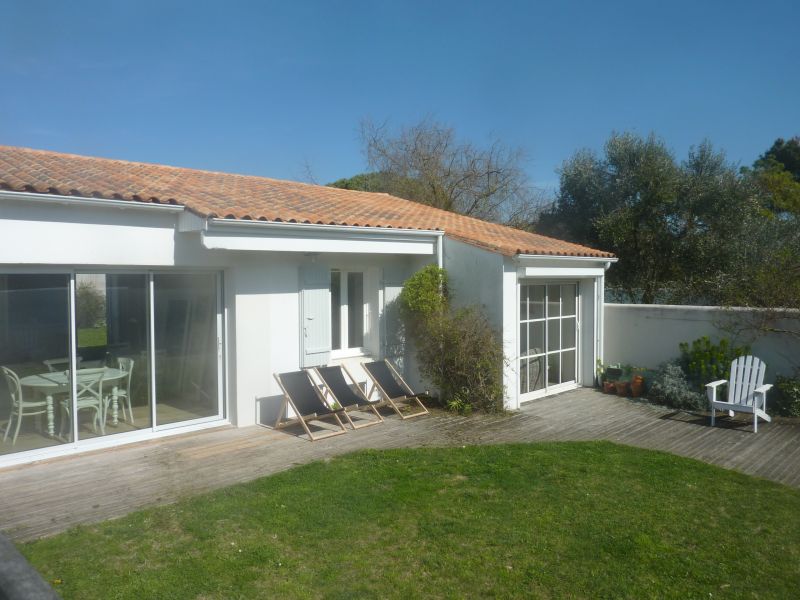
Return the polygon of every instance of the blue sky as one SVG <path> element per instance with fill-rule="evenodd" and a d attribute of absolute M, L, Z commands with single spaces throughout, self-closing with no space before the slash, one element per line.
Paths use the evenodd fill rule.
<path fill-rule="evenodd" d="M 558 180 L 554 170 L 579 147 L 601 148 L 611 131 L 657 132 L 682 158 L 689 146 L 708 138 L 735 162 L 749 164 L 777 138 L 800 134 L 800 69 L 797 63 L 800 1 L 479 2 L 236 2 L 153 2 L 0 0 L 0 143 L 101 156 L 295 179 L 306 178 L 306 163 L 321 184 L 365 170 L 356 128 L 364 116 L 401 126 L 429 116 L 453 126 L 463 138 L 482 144 L 493 136 L 527 151 L 526 167 L 535 185 L 552 189 Z"/>

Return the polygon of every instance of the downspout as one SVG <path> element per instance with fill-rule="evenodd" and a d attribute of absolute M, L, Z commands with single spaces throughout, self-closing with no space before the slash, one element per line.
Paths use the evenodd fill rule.
<path fill-rule="evenodd" d="M 439 268 L 443 268 L 444 264 L 443 249 L 443 243 L 444 235 L 437 236 L 436 248 L 437 260 L 437 264 Z"/>

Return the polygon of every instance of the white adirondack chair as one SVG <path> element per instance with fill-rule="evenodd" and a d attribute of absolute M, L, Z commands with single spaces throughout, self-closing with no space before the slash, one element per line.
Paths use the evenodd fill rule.
<path fill-rule="evenodd" d="M 757 432 L 758 417 L 768 422 L 772 420 L 766 412 L 766 393 L 772 388 L 772 384 L 763 384 L 766 367 L 765 363 L 756 357 L 749 355 L 739 357 L 732 362 L 729 380 L 718 380 L 705 385 L 711 409 L 711 425 L 714 426 L 716 409 L 727 410 L 732 417 L 736 411 L 753 414 L 753 422 L 754 432 Z M 718 387 L 728 382 L 728 401 L 717 400 L 717 393 Z"/>

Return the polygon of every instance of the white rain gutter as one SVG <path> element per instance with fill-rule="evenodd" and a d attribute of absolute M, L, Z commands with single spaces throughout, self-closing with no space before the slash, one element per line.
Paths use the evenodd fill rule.
<path fill-rule="evenodd" d="M 562 261 L 571 261 L 600 262 L 604 262 L 606 271 L 613 263 L 619 262 L 617 257 L 598 257 L 576 256 L 553 255 L 543 254 L 517 254 L 514 259 L 518 262 L 525 259 L 542 259 Z"/>
<path fill-rule="evenodd" d="M 390 236 L 398 234 L 413 237 L 439 237 L 444 236 L 444 231 L 438 230 L 427 230 L 372 226 L 331 225 L 327 224 L 281 222 L 237 219 L 212 218 L 207 220 L 212 227 L 235 228 L 252 228 L 273 229 L 277 231 L 335 232 L 340 233 L 370 233 L 379 236 Z"/>
<path fill-rule="evenodd" d="M 181 212 L 186 209 L 181 205 L 161 204 L 130 200 L 106 199 L 75 196 L 66 196 L 54 194 L 0 190 L 0 200 L 23 200 L 27 202 L 36 202 L 48 204 L 56 204 L 66 206 L 117 208 L 124 210 L 156 210 L 164 212 Z"/>

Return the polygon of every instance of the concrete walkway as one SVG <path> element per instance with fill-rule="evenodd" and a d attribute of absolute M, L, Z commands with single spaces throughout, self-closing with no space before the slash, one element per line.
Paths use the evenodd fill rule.
<path fill-rule="evenodd" d="M 509 416 L 460 417 L 440 412 L 407 421 L 387 415 L 386 423 L 312 443 L 294 434 L 294 429 L 278 431 L 257 427 L 239 429 L 228 427 L 0 470 L 0 529 L 16 541 L 55 534 L 77 524 L 98 522 L 149 506 L 173 502 L 184 497 L 274 473 L 300 464 L 364 448 L 388 448 L 569 440 L 607 440 L 640 447 L 663 450 L 800 488 L 800 424 L 764 423 L 755 435 L 749 422 L 720 419 L 716 428 L 710 428 L 705 418 L 605 395 L 590 389 L 581 389 L 526 404 L 523 409 Z"/>

